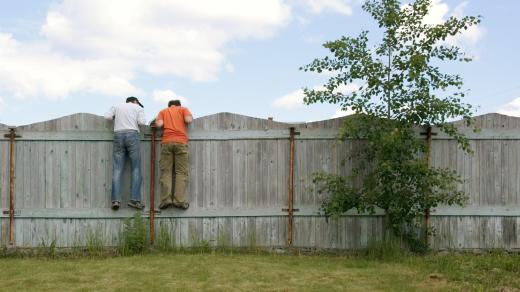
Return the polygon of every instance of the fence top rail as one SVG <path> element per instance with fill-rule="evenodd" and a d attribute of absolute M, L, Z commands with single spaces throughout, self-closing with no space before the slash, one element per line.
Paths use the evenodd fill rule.
<path fill-rule="evenodd" d="M 347 117 L 307 123 L 285 123 L 224 112 L 198 118 L 189 126 L 190 134 L 190 140 L 205 140 L 266 139 L 288 139 L 290 127 L 295 127 L 298 134 L 295 139 L 336 139 L 339 129 Z M 16 127 L 17 134 L 22 134 L 21 140 L 70 140 L 99 141 L 112 140 L 113 122 L 100 116 L 86 113 L 80 113 L 60 118 L 38 123 Z M 496 140 L 520 140 L 520 118 L 492 113 L 475 117 L 475 126 L 481 130 L 476 132 L 471 128 L 466 127 L 462 121 L 452 123 L 458 127 L 460 132 L 464 134 L 470 139 L 479 140 L 483 139 Z M 452 138 L 436 128 L 432 129 L 436 134 L 432 139 L 443 140 Z M 142 140 L 149 140 L 150 127 L 141 126 Z M 425 130 L 418 126 L 415 130 L 416 135 L 422 135 Z M 0 124 L 0 131 L 8 131 L 10 127 Z M 1 134 L 0 139 L 6 139 Z"/>
<path fill-rule="evenodd" d="M 296 124 L 278 122 L 271 120 L 251 117 L 224 112 L 206 116 L 195 118 L 189 129 L 198 130 L 252 130 L 275 129 L 284 129 L 292 126 Z M 105 119 L 104 117 L 87 113 L 79 113 L 55 119 L 16 127 L 17 131 L 73 131 L 111 131 L 113 128 L 113 121 Z M 146 132 L 150 130 L 148 126 L 142 126 L 141 129 Z"/>

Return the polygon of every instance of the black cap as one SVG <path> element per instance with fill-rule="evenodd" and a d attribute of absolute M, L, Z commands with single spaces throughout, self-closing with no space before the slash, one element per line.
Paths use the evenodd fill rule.
<path fill-rule="evenodd" d="M 135 101 L 140 107 L 144 108 L 144 107 L 136 97 L 132 96 L 130 98 L 129 96 L 126 100 L 126 103 L 133 102 Z"/>

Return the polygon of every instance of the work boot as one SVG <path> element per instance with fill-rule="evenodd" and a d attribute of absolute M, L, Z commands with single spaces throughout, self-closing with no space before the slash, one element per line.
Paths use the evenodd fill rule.
<path fill-rule="evenodd" d="M 112 210 L 116 211 L 118 210 L 120 206 L 120 202 L 118 201 L 113 201 L 111 207 Z"/>
<path fill-rule="evenodd" d="M 172 206 L 172 203 L 170 202 L 161 202 L 159 206 L 159 209 L 166 209 Z"/>
<path fill-rule="evenodd" d="M 143 210 L 145 207 L 146 206 L 139 201 L 132 201 L 132 200 L 128 203 L 128 207 L 129 206 L 136 209 L 141 210 Z"/>
<path fill-rule="evenodd" d="M 178 202 L 174 197 L 174 199 L 172 203 L 173 206 L 180 209 L 187 210 L 189 207 L 189 203 L 187 202 Z"/>

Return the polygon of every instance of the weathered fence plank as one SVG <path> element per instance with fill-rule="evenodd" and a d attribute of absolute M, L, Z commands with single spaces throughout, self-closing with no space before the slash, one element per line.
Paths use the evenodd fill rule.
<path fill-rule="evenodd" d="M 188 190 L 191 208 L 186 211 L 166 210 L 156 215 L 156 238 L 161 228 L 168 231 L 171 242 L 178 246 L 200 245 L 246 247 L 257 246 L 274 247 L 286 245 L 288 236 L 287 214 L 289 169 L 289 127 L 296 127 L 294 174 L 294 208 L 293 245 L 297 247 L 355 249 L 364 247 L 371 241 L 382 240 L 384 230 L 382 209 L 372 216 L 351 211 L 336 220 L 326 220 L 319 212 L 319 204 L 324 198 L 312 183 L 312 176 L 317 170 L 348 175 L 361 164 L 351 156 L 363 146 L 363 141 L 336 141 L 336 135 L 345 118 L 310 123 L 290 124 L 226 113 L 221 113 L 196 119 L 190 126 L 190 159 Z M 85 244 L 88 234 L 99 229 L 106 245 L 117 245 L 123 220 L 136 212 L 126 207 L 130 190 L 130 162 L 126 164 L 123 180 L 123 207 L 117 213 L 110 210 L 112 163 L 113 122 L 91 114 L 77 114 L 49 121 L 18 127 L 15 153 L 15 239 L 18 246 L 36 246 L 51 243 L 54 239 L 59 247 Z M 439 207 L 432 211 L 431 225 L 438 231 L 431 240 L 435 249 L 505 248 L 520 249 L 520 118 L 489 114 L 475 118 L 482 131 L 475 133 L 459 122 L 455 123 L 469 138 L 474 154 L 467 154 L 458 148 L 454 140 L 439 132 L 433 139 L 432 166 L 455 169 L 466 181 L 459 187 L 469 194 L 468 207 Z M 7 244 L 9 231 L 9 171 L 9 140 L 3 136 L 8 133 L 8 127 L 0 124 L 0 201 L 3 212 L 0 216 L 0 243 Z M 143 201 L 149 207 L 150 129 L 143 126 L 141 133 L 142 170 L 144 178 L 141 190 Z M 155 195 L 156 207 L 160 201 L 159 167 L 156 162 Z M 160 143 L 157 139 L 156 158 L 160 157 Z M 148 219 L 148 209 L 142 215 Z M 416 129 L 417 135 L 424 130 Z"/>

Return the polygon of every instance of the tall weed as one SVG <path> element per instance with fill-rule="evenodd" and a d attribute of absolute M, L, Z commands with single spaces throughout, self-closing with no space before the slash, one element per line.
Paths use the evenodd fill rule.
<path fill-rule="evenodd" d="M 104 248 L 102 235 L 100 229 L 96 229 L 95 231 L 89 230 L 87 234 L 86 240 L 87 248 L 88 255 L 92 257 L 97 257 L 103 255 Z"/>
<path fill-rule="evenodd" d="M 157 244 L 156 246 L 159 250 L 164 251 L 170 251 L 174 249 L 175 249 L 175 242 L 173 241 L 172 240 L 170 231 L 166 225 L 161 223 L 159 229 L 159 231 L 157 237 Z"/>
<path fill-rule="evenodd" d="M 148 226 L 147 221 L 142 216 L 140 212 L 136 212 L 134 216 L 125 220 L 124 223 L 123 230 L 119 238 L 119 251 L 122 256 L 130 255 L 143 254 L 149 247 L 147 235 L 148 235 Z"/>

